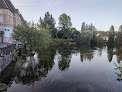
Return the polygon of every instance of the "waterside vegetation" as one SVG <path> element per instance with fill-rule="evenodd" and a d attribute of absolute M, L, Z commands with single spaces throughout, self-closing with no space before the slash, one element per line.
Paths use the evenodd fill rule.
<path fill-rule="evenodd" d="M 88 25 L 84 21 L 81 26 L 81 30 L 79 31 L 74 27 L 72 27 L 71 17 L 64 13 L 59 17 L 59 26 L 57 27 L 55 27 L 56 22 L 55 21 L 54 17 L 48 11 L 42 19 L 40 16 L 39 23 L 36 24 L 32 23 L 24 23 L 20 25 L 15 27 L 13 35 L 13 38 L 18 41 L 20 41 L 25 44 L 25 46 L 29 47 L 30 49 L 30 51 L 34 51 L 38 48 L 42 50 L 51 46 L 52 47 L 66 46 L 83 45 L 91 45 L 100 46 L 100 47 L 104 45 L 105 44 L 111 47 L 118 46 L 116 47 L 122 48 L 122 24 L 120 27 L 117 33 L 116 31 L 115 33 L 114 26 L 111 26 L 109 32 L 108 41 L 107 41 L 103 39 L 99 36 L 96 35 L 99 33 L 101 34 L 105 32 L 103 31 L 98 31 L 93 24 Z M 116 33 L 117 35 L 114 34 Z"/>

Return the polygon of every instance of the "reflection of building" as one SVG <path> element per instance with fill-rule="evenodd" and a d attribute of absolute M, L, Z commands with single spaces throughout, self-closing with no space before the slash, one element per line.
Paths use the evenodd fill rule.
<path fill-rule="evenodd" d="M 14 26 L 16 26 L 22 23 L 23 21 L 24 23 L 24 20 L 21 14 L 20 14 L 18 9 L 15 9 L 14 5 L 12 4 L 10 0 L 0 0 L 0 42 L 4 41 L 5 42 L 9 42 L 13 41 L 11 33 L 12 35 Z"/>

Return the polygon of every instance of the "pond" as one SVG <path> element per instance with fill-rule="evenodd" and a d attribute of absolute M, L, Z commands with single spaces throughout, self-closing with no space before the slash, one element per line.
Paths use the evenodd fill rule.
<path fill-rule="evenodd" d="M 19 59 L 18 62 L 14 62 L 9 65 L 0 75 L 0 83 L 5 83 L 8 85 L 7 92 L 122 92 L 122 61 L 120 57 L 112 54 L 112 52 L 116 50 L 117 49 L 111 48 L 107 48 L 106 46 L 102 48 L 85 46 L 79 46 L 75 47 L 67 47 L 54 50 L 55 49 L 49 49 L 42 51 L 38 50 L 36 54 L 23 59 Z"/>

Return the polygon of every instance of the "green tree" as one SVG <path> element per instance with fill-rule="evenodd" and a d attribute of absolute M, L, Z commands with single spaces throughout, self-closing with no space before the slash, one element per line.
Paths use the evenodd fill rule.
<path fill-rule="evenodd" d="M 93 40 L 93 32 L 89 30 L 88 30 L 81 32 L 81 33 L 80 37 L 75 40 L 78 44 L 85 44 L 90 45 L 91 43 L 92 38 Z"/>
<path fill-rule="evenodd" d="M 117 39 L 116 40 L 117 46 L 122 46 L 122 24 L 119 28 L 117 35 Z"/>
<path fill-rule="evenodd" d="M 83 22 L 81 28 L 81 32 L 85 30 L 86 30 L 85 22 Z"/>
<path fill-rule="evenodd" d="M 64 13 L 65 14 L 60 15 L 59 19 L 59 23 L 60 33 L 62 37 L 61 38 L 65 39 L 69 39 L 72 33 L 71 27 L 72 29 L 72 24 L 70 16 L 68 16 Z"/>
<path fill-rule="evenodd" d="M 110 28 L 109 32 L 108 41 L 108 46 L 114 46 L 114 38 L 115 34 L 114 30 L 114 26 L 112 25 Z"/>
<path fill-rule="evenodd" d="M 71 38 L 74 38 L 72 39 L 77 38 L 80 36 L 80 32 L 76 30 L 75 32 L 74 30 L 71 36 Z"/>
<path fill-rule="evenodd" d="M 20 25 L 15 27 L 14 30 L 14 31 L 13 35 L 12 35 L 15 40 L 20 41 L 29 47 L 30 47 L 31 50 L 36 50 L 34 49 L 38 48 L 42 49 L 48 47 L 51 40 L 50 37 L 49 33 L 45 30 L 47 29 L 42 28 L 38 28 L 38 29 L 34 27 L 30 26 L 30 24 L 24 23 Z"/>
<path fill-rule="evenodd" d="M 52 13 L 51 15 L 48 11 L 46 14 L 45 12 L 45 16 L 43 20 L 40 16 L 39 25 L 41 27 L 47 29 L 49 29 L 50 34 L 51 32 L 51 37 L 54 38 L 56 37 L 56 33 L 55 24 L 56 24 L 55 20 L 52 16 Z"/>

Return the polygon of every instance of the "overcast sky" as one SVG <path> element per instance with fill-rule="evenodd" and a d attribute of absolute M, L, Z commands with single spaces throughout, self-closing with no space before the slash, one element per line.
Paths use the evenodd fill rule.
<path fill-rule="evenodd" d="M 82 22 L 86 22 L 88 24 L 93 23 L 93 25 L 95 25 L 97 29 L 107 31 L 105 30 L 109 30 L 110 26 L 113 25 L 114 25 L 115 29 L 118 30 L 118 28 L 121 24 L 122 26 L 122 0 L 11 0 L 15 7 L 18 8 L 25 19 L 25 20 L 29 22 L 29 21 L 33 21 L 36 23 L 37 23 L 40 17 L 44 17 L 44 14 L 48 11 L 52 14 L 56 21 L 56 26 L 58 26 L 58 20 L 59 16 L 63 13 L 65 13 L 70 16 L 72 21 L 73 27 L 76 27 L 79 31 L 81 28 L 81 26 Z"/>

